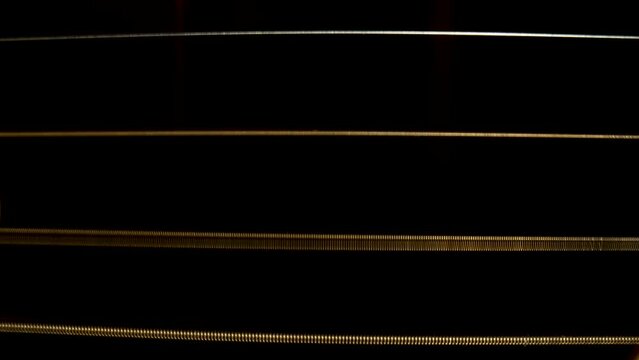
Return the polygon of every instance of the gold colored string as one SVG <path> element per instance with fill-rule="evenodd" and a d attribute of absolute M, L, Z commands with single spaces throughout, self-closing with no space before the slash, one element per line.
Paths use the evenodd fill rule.
<path fill-rule="evenodd" d="M 248 250 L 336 251 L 534 251 L 639 251 L 639 237 L 581 237 L 559 236 L 484 236 L 462 235 L 383 235 L 349 234 L 310 234 L 264 233 L 202 232 L 144 231 L 110 230 L 41 229 L 0 228 L 0 245 L 106 247 L 207 249 Z"/>
<path fill-rule="evenodd" d="M 198 331 L 94 326 L 80 326 L 2 322 L 0 326 L 0 332 L 53 335 L 82 336 L 114 338 L 152 339 L 161 340 L 216 342 L 245 343 L 296 344 L 343 345 L 411 346 L 537 346 L 560 345 L 632 345 L 639 344 L 639 337 L 635 336 L 458 336 L 404 336 L 305 334 L 242 332 Z"/>
<path fill-rule="evenodd" d="M 321 130 L 152 130 L 150 131 L 41 131 L 19 132 L 0 132 L 0 138 L 81 138 L 104 137 L 267 137 L 271 136 L 278 137 L 364 137 L 435 138 L 439 137 L 448 138 L 519 138 L 542 139 L 578 139 L 601 140 L 639 140 L 639 135 L 627 134 L 573 134 L 551 133 L 469 132 L 408 131 L 343 131 Z"/>

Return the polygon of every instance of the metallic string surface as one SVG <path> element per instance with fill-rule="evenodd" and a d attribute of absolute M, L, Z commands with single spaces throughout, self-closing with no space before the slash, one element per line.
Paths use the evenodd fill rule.
<path fill-rule="evenodd" d="M 190 232 L 47 229 L 22 229 L 0 228 L 0 245 L 94 246 L 117 247 L 289 250 L 356 251 L 639 251 L 639 237 L 508 236 L 318 234 Z M 189 341 L 243 343 L 399 346 L 517 346 L 589 345 L 639 345 L 639 336 L 410 336 L 311 334 L 185 330 L 9 322 L 0 322 L 0 333 L 9 333 Z M 586 134 L 410 131 L 252 130 L 242 131 L 192 130 L 156 130 L 152 131 L 74 131 L 0 132 L 0 138 L 115 137 L 199 137 L 236 136 L 381 137 L 520 138 L 543 139 L 638 140 L 639 135 L 627 134 Z M 639 36 L 627 35 L 439 31 L 380 31 L 334 30 L 298 31 L 281 31 L 179 32 L 11 37 L 0 38 L 0 43 L 109 40 L 126 40 L 164 38 L 264 37 L 288 36 L 400 36 L 423 37 L 472 37 L 638 41 Z"/>
<path fill-rule="evenodd" d="M 349 335 L 273 333 L 178 330 L 118 327 L 58 325 L 29 323 L 16 323 L 2 322 L 0 326 L 0 332 L 15 333 L 100 337 L 115 338 L 153 339 L 162 340 L 216 342 L 247 343 L 342 345 L 414 346 L 539 346 L 562 345 L 632 345 L 639 344 L 639 337 L 635 336 L 481 336 L 396 336 L 374 335 Z"/>
<path fill-rule="evenodd" d="M 250 250 L 343 251 L 530 251 L 639 251 L 639 237 L 580 237 L 558 236 L 484 236 L 462 235 L 386 235 L 364 234 L 311 234 L 265 233 L 192 232 L 150 231 L 49 229 L 0 228 L 0 245 L 43 246 L 129 247 L 136 248 L 180 248 L 205 249 Z"/>
<path fill-rule="evenodd" d="M 639 140 L 639 135 L 629 134 L 574 134 L 552 133 L 521 133 L 499 132 L 453 132 L 431 131 L 344 131 L 322 130 L 150 130 L 116 131 L 34 131 L 22 132 L 18 131 L 0 132 L 0 138 L 80 138 L 103 137 L 228 137 L 367 137 L 412 138 L 508 138 L 515 139 L 519 138 L 542 139 L 572 139 L 595 140 Z"/>
<path fill-rule="evenodd" d="M 71 35 L 47 36 L 13 37 L 0 38 L 0 42 L 48 41 L 65 40 L 97 40 L 120 39 L 166 38 L 185 37 L 221 37 L 246 36 L 250 37 L 267 36 L 424 36 L 433 37 L 437 36 L 452 37 L 494 37 L 503 38 L 578 39 L 621 40 L 639 40 L 639 36 L 631 35 L 576 34 L 545 33 L 509 32 L 449 31 L 371 30 L 289 30 L 285 31 L 239 31 L 185 32 L 139 33 L 115 34 Z"/>

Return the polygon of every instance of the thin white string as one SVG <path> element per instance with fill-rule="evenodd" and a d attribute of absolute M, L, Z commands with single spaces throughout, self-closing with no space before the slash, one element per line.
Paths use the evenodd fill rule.
<path fill-rule="evenodd" d="M 72 40 L 133 39 L 156 38 L 191 37 L 262 36 L 333 36 L 337 35 L 350 36 L 433 36 L 456 37 L 491 37 L 514 38 L 547 38 L 570 39 L 597 39 L 620 40 L 639 40 L 639 36 L 633 35 L 574 34 L 548 33 L 502 32 L 445 31 L 409 31 L 369 30 L 293 30 L 289 31 L 230 31 L 208 32 L 177 32 L 110 34 L 78 35 L 45 36 L 13 37 L 0 38 L 0 42 L 50 41 Z"/>

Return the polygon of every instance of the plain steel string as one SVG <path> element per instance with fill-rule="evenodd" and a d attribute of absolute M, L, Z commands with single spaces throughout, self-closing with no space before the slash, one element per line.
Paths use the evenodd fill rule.
<path fill-rule="evenodd" d="M 366 30 L 292 30 L 290 31 L 229 31 L 207 32 L 170 32 L 148 33 L 104 34 L 82 35 L 39 36 L 23 37 L 10 37 L 0 38 L 0 42 L 50 41 L 69 40 L 93 40 L 126 39 L 163 38 L 188 37 L 214 37 L 237 36 L 302 36 L 311 35 L 328 36 L 341 35 L 348 36 L 352 35 L 361 36 L 435 36 L 458 37 L 491 37 L 514 38 L 546 38 L 569 39 L 590 39 L 613 40 L 639 40 L 639 36 L 631 35 L 576 34 L 546 33 L 504 32 L 479 32 L 457 31 L 399 31 L 377 30 L 370 31 Z"/>

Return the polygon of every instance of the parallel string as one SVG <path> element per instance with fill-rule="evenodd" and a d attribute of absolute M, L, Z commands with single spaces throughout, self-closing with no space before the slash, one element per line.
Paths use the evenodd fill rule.
<path fill-rule="evenodd" d="M 639 237 L 577 237 L 555 236 L 483 236 L 461 235 L 377 235 L 355 234 L 308 234 L 262 233 L 194 232 L 104 230 L 45 229 L 0 228 L 0 245 L 106 247 L 214 249 L 239 250 L 336 251 L 524 251 L 639 251 Z"/>
<path fill-rule="evenodd" d="M 79 326 L 21 323 L 0 323 L 0 332 L 15 333 L 78 336 L 185 341 L 248 343 L 293 344 L 349 345 L 406 346 L 538 346 L 561 345 L 639 345 L 639 336 L 403 336 L 369 335 L 300 334 L 243 332 L 198 331 L 94 326 Z"/>
<path fill-rule="evenodd" d="M 253 37 L 276 36 L 411 36 L 434 37 L 486 37 L 509 38 L 529 38 L 578 39 L 607 40 L 639 40 L 639 36 L 631 35 L 578 34 L 543 33 L 507 32 L 444 31 L 403 31 L 381 30 L 292 30 L 290 31 L 228 31 L 206 32 L 172 32 L 150 33 L 107 34 L 79 35 L 40 36 L 20 37 L 10 37 L 0 38 L 0 42 L 54 41 L 85 40 L 145 39 L 153 38 L 200 37 Z"/>
<path fill-rule="evenodd" d="M 0 138 L 79 138 L 102 137 L 377 137 L 400 138 L 488 138 L 539 139 L 572 139 L 595 140 L 639 140 L 639 135 L 629 134 L 579 134 L 545 133 L 473 132 L 416 131 L 345 131 L 323 130 L 135 130 L 133 131 L 56 131 L 0 132 Z"/>

